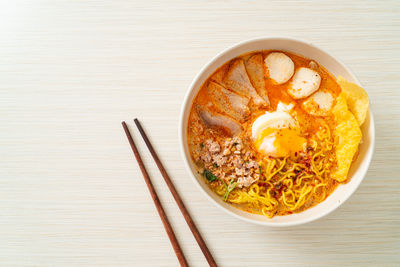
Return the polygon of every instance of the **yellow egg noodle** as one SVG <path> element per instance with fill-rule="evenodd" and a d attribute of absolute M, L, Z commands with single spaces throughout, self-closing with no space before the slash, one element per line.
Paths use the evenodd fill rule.
<path fill-rule="evenodd" d="M 328 190 L 333 190 L 329 187 L 335 186 L 335 182 L 329 179 L 330 170 L 335 160 L 333 149 L 333 138 L 327 124 L 317 132 L 310 145 L 307 157 L 311 159 L 310 162 L 300 163 L 288 157 L 282 158 L 265 158 L 259 162 L 262 176 L 258 182 L 249 187 L 246 191 L 242 189 L 234 189 L 229 195 L 227 201 L 231 203 L 240 204 L 244 205 L 249 211 L 260 210 L 265 216 L 272 217 L 276 215 L 284 215 L 289 213 L 301 211 L 307 204 L 323 202 L 328 194 Z M 226 193 L 226 187 L 222 185 L 215 189 L 217 193 L 222 196 Z M 273 191 L 277 184 L 281 184 L 281 191 L 277 192 Z M 306 164 L 310 164 L 311 170 L 310 169 Z"/>

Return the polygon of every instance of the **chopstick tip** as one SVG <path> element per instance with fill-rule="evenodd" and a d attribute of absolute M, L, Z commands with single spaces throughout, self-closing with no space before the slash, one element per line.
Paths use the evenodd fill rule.
<path fill-rule="evenodd" d="M 141 129 L 141 125 L 138 119 L 136 117 L 134 120 L 135 125 L 137 126 L 139 130 Z"/>

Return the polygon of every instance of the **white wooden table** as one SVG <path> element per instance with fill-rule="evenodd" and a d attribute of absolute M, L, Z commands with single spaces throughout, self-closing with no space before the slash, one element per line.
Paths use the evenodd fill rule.
<path fill-rule="evenodd" d="M 126 119 L 132 126 L 134 117 L 139 117 L 216 259 L 221 266 L 304 266 L 317 265 L 399 266 L 400 262 L 400 50 L 400 1 L 333 1 L 327 4 L 320 1 L 253 1 L 249 2 L 229 1 L 26 1 L 1 1 L 0 17 L 0 266 L 174 266 L 178 264 L 122 130 L 120 122 Z M 333 53 L 351 67 L 369 93 L 376 123 L 377 135 L 375 155 L 366 179 L 352 198 L 336 211 L 319 221 L 295 228 L 271 229 L 244 223 L 220 211 L 199 192 L 184 168 L 178 146 L 178 119 L 181 103 L 189 83 L 202 66 L 219 51 L 241 40 L 267 35 L 286 35 L 305 39 Z M 206 262 L 135 128 L 136 139 L 157 189 L 189 262 L 194 266 L 207 266 Z"/>

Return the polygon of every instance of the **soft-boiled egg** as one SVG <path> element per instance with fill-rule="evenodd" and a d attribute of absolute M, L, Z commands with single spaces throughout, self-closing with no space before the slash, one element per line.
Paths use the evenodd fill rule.
<path fill-rule="evenodd" d="M 321 80 L 321 76 L 314 70 L 307 68 L 302 67 L 297 70 L 293 77 L 292 82 L 288 89 L 288 93 L 295 99 L 299 99 L 304 98 L 308 96 L 317 91 L 320 86 Z"/>
<path fill-rule="evenodd" d="M 270 78 L 276 82 L 276 84 L 282 84 L 286 82 L 293 76 L 294 70 L 294 64 L 290 57 L 289 57 L 283 53 L 277 52 L 271 52 L 265 59 L 265 64 L 268 72 L 269 78 Z"/>
<path fill-rule="evenodd" d="M 266 113 L 258 117 L 254 122 L 252 126 L 252 138 L 255 146 L 258 151 L 266 156 L 279 157 L 284 157 L 293 155 L 297 152 L 303 150 L 306 139 L 301 136 L 299 126 L 296 120 L 290 115 L 290 111 L 293 107 L 293 104 L 287 105 L 279 103 L 276 111 Z"/>

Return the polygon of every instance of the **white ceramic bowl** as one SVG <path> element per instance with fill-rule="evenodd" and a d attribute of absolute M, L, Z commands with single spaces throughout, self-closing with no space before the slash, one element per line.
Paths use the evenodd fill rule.
<path fill-rule="evenodd" d="M 184 162 L 192 178 L 195 183 L 211 202 L 226 212 L 245 221 L 261 225 L 276 226 L 289 226 L 302 224 L 313 221 L 326 215 L 334 210 L 346 201 L 356 190 L 366 174 L 374 151 L 375 133 L 373 117 L 371 110 L 369 110 L 366 120 L 362 126 L 363 140 L 359 148 L 359 155 L 356 162 L 353 163 L 349 174 L 351 178 L 349 182 L 341 185 L 323 202 L 303 212 L 284 216 L 276 216 L 271 219 L 264 216 L 245 212 L 238 209 L 225 202 L 209 189 L 203 177 L 197 174 L 188 149 L 186 132 L 188 117 L 192 102 L 198 91 L 205 80 L 220 66 L 226 62 L 238 56 L 248 52 L 259 50 L 279 50 L 292 52 L 315 60 L 329 71 L 336 76 L 341 75 L 349 81 L 354 83 L 361 84 L 358 80 L 348 67 L 347 67 L 337 59 L 321 49 L 309 43 L 300 40 L 288 38 L 259 38 L 242 42 L 223 51 L 216 56 L 207 64 L 202 68 L 189 87 L 183 103 L 181 111 L 179 135 Z"/>

